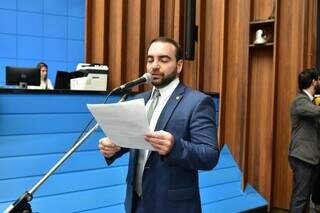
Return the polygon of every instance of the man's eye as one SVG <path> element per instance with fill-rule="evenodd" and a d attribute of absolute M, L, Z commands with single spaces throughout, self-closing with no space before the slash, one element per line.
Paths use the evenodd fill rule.
<path fill-rule="evenodd" d="M 165 58 L 160 60 L 162 61 L 161 62 L 165 63 L 169 62 L 169 59 Z"/>

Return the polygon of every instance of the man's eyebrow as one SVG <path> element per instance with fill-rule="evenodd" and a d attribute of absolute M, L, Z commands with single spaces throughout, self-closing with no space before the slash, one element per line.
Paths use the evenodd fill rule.
<path fill-rule="evenodd" d="M 159 55 L 161 56 L 157 56 L 160 58 L 172 58 L 168 55 Z M 154 58 L 156 56 L 152 55 L 149 55 L 146 57 L 150 58 Z"/>
<path fill-rule="evenodd" d="M 172 58 L 168 55 L 161 55 L 158 57 L 163 58 Z"/>
<path fill-rule="evenodd" d="M 160 59 L 170 59 L 172 58 L 168 55 L 162 55 L 158 56 Z M 156 57 L 152 55 L 148 55 L 147 58 L 148 59 L 152 59 Z"/>

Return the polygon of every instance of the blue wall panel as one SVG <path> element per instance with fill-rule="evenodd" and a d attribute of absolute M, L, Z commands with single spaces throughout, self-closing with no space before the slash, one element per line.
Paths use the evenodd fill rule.
<path fill-rule="evenodd" d="M 84 25 L 83 20 L 82 18 L 74 17 L 69 17 L 68 20 L 68 37 L 72 39 L 74 39 L 83 40 L 84 36 Z"/>
<path fill-rule="evenodd" d="M 6 208 L 18 197 L 27 190 L 31 189 L 61 158 L 71 147 L 84 126 L 91 117 L 86 106 L 87 103 L 101 103 L 105 100 L 105 95 L 77 95 L 49 94 L 44 93 L 40 94 L 0 94 L 0 212 Z M 99 129 L 83 144 L 76 151 L 34 194 L 34 198 L 31 202 L 34 212 L 56 212 L 124 212 L 123 202 L 125 197 L 126 179 L 128 160 L 128 154 L 117 160 L 110 166 L 106 166 L 105 160 L 98 149 L 98 140 L 104 136 L 103 132 Z M 241 173 L 228 148 L 224 146 L 218 164 L 213 171 L 200 171 L 199 181 L 203 212 L 238 212 L 266 205 L 266 201 L 249 186 L 245 192 L 241 192 Z M 109 103 L 116 102 L 120 97 L 114 96 L 110 98 Z"/>
<path fill-rule="evenodd" d="M 18 34 L 23 35 L 42 36 L 43 34 L 43 14 L 24 12 L 18 12 L 17 17 L 17 30 Z"/>
<path fill-rule="evenodd" d="M 67 69 L 68 71 L 73 70 L 75 70 L 78 64 L 79 63 L 72 62 L 68 62 L 67 65 Z"/>
<path fill-rule="evenodd" d="M 50 61 L 50 60 L 55 61 L 63 61 L 67 56 L 67 40 L 63 39 L 57 39 L 49 38 L 45 38 L 44 41 L 44 59 Z"/>
<path fill-rule="evenodd" d="M 38 63 L 38 60 L 34 59 L 17 59 L 17 66 L 21 66 L 34 67 L 34 65 Z"/>
<path fill-rule="evenodd" d="M 16 156 L 37 155 L 51 153 L 62 153 L 67 151 L 73 144 L 79 136 L 79 132 L 75 133 L 64 133 L 28 135 L 20 135 L 4 136 L 0 136 L 1 140 L 1 147 L 0 158 Z M 83 144 L 79 148 L 78 150 L 97 150 L 97 141 L 104 136 L 103 131 L 97 131 Z M 12 143 L 19 147 L 19 149 L 12 149 Z M 48 150 L 48 144 L 50 144 L 50 150 Z"/>
<path fill-rule="evenodd" d="M 42 13 L 43 9 L 43 0 L 17 0 L 17 9 L 21 11 L 25 11 L 32 12 Z"/>
<path fill-rule="evenodd" d="M 68 1 L 64 0 L 45 0 L 44 3 L 44 13 L 51 14 L 53 14 L 67 16 L 68 6 Z"/>
<path fill-rule="evenodd" d="M 34 195 L 34 197 L 39 197 L 48 196 L 56 194 L 70 193 L 78 191 L 91 190 L 91 189 L 102 188 L 120 185 L 125 185 L 127 167 L 125 166 L 123 167 L 116 167 L 90 170 L 56 174 L 52 175 L 38 191 Z M 4 180 L 0 181 L 0 188 L 9 189 L 10 185 L 10 190 L 3 191 L 0 195 L 0 200 L 4 201 L 8 201 L 16 199 L 20 195 L 27 189 L 31 188 L 39 181 L 42 176 L 33 176 L 31 177 L 27 177 Z"/>
<path fill-rule="evenodd" d="M 69 61 L 75 61 L 79 60 L 84 57 L 83 52 L 84 51 L 81 51 L 84 47 L 82 42 L 74 40 L 69 40 L 68 43 L 68 57 L 67 57 Z"/>
<path fill-rule="evenodd" d="M 12 0 L 8 1 L 0 1 L 0 8 L 9 9 L 16 9 L 17 7 L 17 1 L 15 0 Z"/>
<path fill-rule="evenodd" d="M 17 54 L 17 47 L 16 36 L 11 35 L 7 34 L 0 34 L 0 50 L 1 48 L 0 54 L 0 58 L 6 58 L 4 59 L 12 58 L 12 59 L 16 58 Z"/>
<path fill-rule="evenodd" d="M 16 20 L 16 12 L 14 11 L 0 9 L 0 33 L 12 33 L 12 34 L 16 33 L 17 29 Z"/>
<path fill-rule="evenodd" d="M 20 62 L 15 65 L 23 67 L 34 67 L 38 62 L 43 61 L 47 63 L 49 67 L 49 78 L 54 84 L 57 70 L 70 71 L 74 71 L 77 64 L 84 61 L 84 28 L 85 6 L 85 0 L 11 0 L 9 1 L 0 1 L 0 70 L 2 77 L 4 74 L 4 67 L 11 64 L 5 64 L 5 59 L 11 59 Z M 5 78 L 0 77 L 0 87 L 5 86 Z"/>
<path fill-rule="evenodd" d="M 0 58 L 0 85 L 0 89 L 3 85 L 1 83 L 5 81 L 5 66 L 15 66 L 17 62 L 16 59 Z M 0 47 L 1 45 L 1 40 L 0 42 Z M 0 36 L 1 38 L 1 34 Z"/>
<path fill-rule="evenodd" d="M 68 3 L 68 15 L 74 17 L 78 17 L 83 18 L 85 14 L 85 0 L 69 0 Z"/>
<path fill-rule="evenodd" d="M 44 35 L 45 37 L 60 38 L 66 39 L 67 37 L 67 32 L 68 28 L 67 23 L 68 17 L 64 16 L 50 15 L 45 15 L 44 18 Z M 83 22 L 83 20 L 80 21 Z"/>
<path fill-rule="evenodd" d="M 244 212 L 249 210 L 258 208 L 267 204 L 264 198 L 254 191 L 250 191 L 246 189 L 245 191 L 237 196 L 227 199 L 202 205 L 202 207 L 203 213 L 212 213 L 213 211 L 217 213 L 229 213 Z M 252 188 L 249 185 L 248 188 Z"/>
<path fill-rule="evenodd" d="M 22 36 L 17 36 L 17 56 L 18 58 L 31 59 L 35 60 L 42 57 L 43 53 L 43 47 L 42 40 L 40 37 Z"/>

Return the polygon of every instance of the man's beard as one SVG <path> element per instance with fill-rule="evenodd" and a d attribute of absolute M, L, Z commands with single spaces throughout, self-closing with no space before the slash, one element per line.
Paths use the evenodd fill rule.
<path fill-rule="evenodd" d="M 163 78 L 161 82 L 157 83 L 159 82 L 153 82 L 152 84 L 157 87 L 160 88 L 162 88 L 166 86 L 171 82 L 177 77 L 177 71 L 175 71 L 171 73 L 167 76 Z"/>

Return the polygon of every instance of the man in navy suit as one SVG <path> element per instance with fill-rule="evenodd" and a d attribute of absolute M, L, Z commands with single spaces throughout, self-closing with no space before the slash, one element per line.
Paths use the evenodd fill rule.
<path fill-rule="evenodd" d="M 120 147 L 112 143 L 112 138 L 102 138 L 99 142 L 99 147 L 109 166 L 117 158 L 129 151 L 130 155 L 127 179 L 127 190 L 125 204 L 126 212 L 145 213 L 181 213 L 196 213 L 201 212 L 201 206 L 198 179 L 198 170 L 211 170 L 218 163 L 219 153 L 215 120 L 215 106 L 212 98 L 200 92 L 187 87 L 178 80 L 183 67 L 182 50 L 179 44 L 172 39 L 165 37 L 160 37 L 153 40 L 150 44 L 148 51 L 146 68 L 153 78 L 152 83 L 154 87 L 151 91 L 140 94 L 133 98 L 144 98 L 148 115 L 152 114 L 150 121 L 150 127 L 152 131 L 145 134 L 145 140 L 153 146 L 156 151 L 134 150 Z"/>

